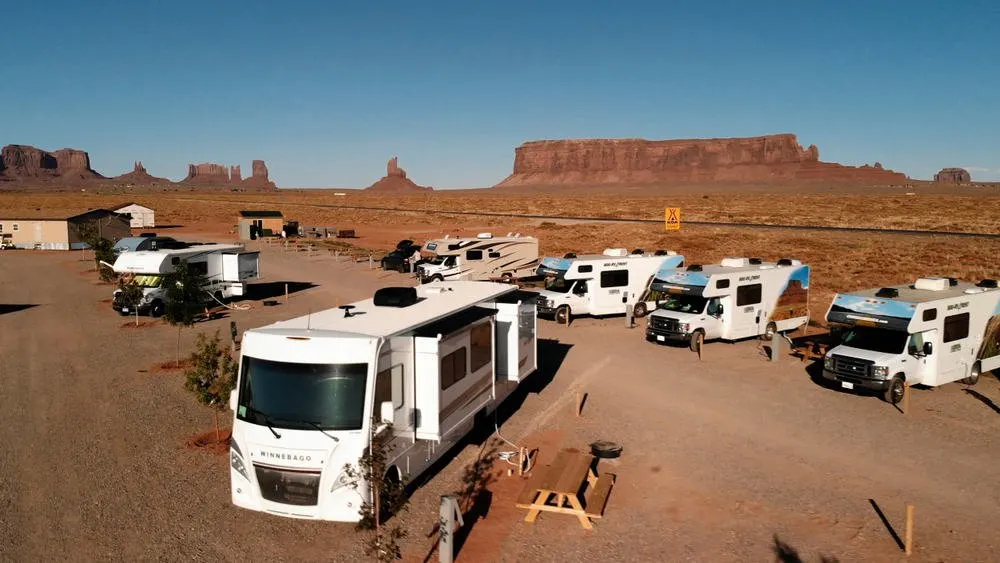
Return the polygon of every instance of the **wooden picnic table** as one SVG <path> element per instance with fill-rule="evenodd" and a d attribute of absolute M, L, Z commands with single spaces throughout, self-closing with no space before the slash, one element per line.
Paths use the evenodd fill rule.
<path fill-rule="evenodd" d="M 616 476 L 610 473 L 598 476 L 593 468 L 594 455 L 564 450 L 558 453 L 554 462 L 543 469 L 538 469 L 533 472 L 517 500 L 516 507 L 529 510 L 524 521 L 533 523 L 540 512 L 551 512 L 577 516 L 584 529 L 592 529 L 591 519 L 601 518 Z M 585 499 L 581 499 L 580 493 L 584 485 L 585 481 L 590 492 Z"/>

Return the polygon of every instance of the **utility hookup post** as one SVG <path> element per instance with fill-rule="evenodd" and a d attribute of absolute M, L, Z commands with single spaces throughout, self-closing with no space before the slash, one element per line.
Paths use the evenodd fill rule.
<path fill-rule="evenodd" d="M 627 303 L 625 309 L 626 323 L 626 327 L 631 329 L 635 327 L 634 316 L 634 307 L 632 303 Z"/>
<path fill-rule="evenodd" d="M 772 335 L 770 350 L 771 350 L 770 359 L 771 362 L 777 362 L 779 358 L 781 351 L 782 342 L 783 338 L 779 333 L 775 332 L 773 336 Z"/>
<path fill-rule="evenodd" d="M 459 508 L 457 496 L 449 494 L 440 496 L 439 523 L 439 559 L 440 563 L 453 563 L 454 557 L 454 534 L 456 530 L 456 522 L 459 528 L 464 525 L 460 509 Z"/>

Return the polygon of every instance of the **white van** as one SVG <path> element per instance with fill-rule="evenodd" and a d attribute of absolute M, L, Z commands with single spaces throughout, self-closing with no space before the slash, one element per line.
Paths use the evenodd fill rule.
<path fill-rule="evenodd" d="M 837 294 L 832 302 L 826 318 L 831 325 L 843 328 L 842 343 L 829 351 L 824 358 L 823 376 L 847 389 L 868 389 L 882 392 L 885 400 L 895 405 L 902 399 L 905 385 L 937 386 L 956 381 L 971 385 L 977 382 L 981 373 L 1000 368 L 1000 291 L 995 280 L 984 280 L 976 284 L 961 282 L 952 278 L 921 278 L 910 284 Z"/>
<path fill-rule="evenodd" d="M 544 290 L 539 291 L 538 310 L 540 314 L 552 314 L 558 323 L 568 323 L 573 315 L 625 315 L 627 303 L 633 304 L 635 316 L 640 317 L 656 305 L 655 301 L 647 302 L 650 284 L 656 271 L 665 266 L 676 267 L 683 265 L 684 257 L 672 251 L 661 251 L 656 254 L 647 254 L 640 251 L 630 253 L 625 248 L 605 249 L 602 254 L 543 259 L 537 273 L 548 278 Z"/>
<path fill-rule="evenodd" d="M 476 280 L 509 282 L 526 277 L 533 276 L 538 265 L 538 240 L 533 237 L 520 235 L 519 233 L 495 238 L 491 233 L 480 233 L 475 237 L 429 240 L 422 249 L 434 256 L 418 265 L 416 272 L 422 283 L 441 281 Z"/>
<path fill-rule="evenodd" d="M 731 340 L 761 336 L 769 340 L 777 333 L 792 330 L 807 324 L 809 319 L 808 298 L 810 267 L 797 260 L 783 259 L 776 262 L 765 262 L 756 258 L 728 258 L 714 265 L 690 265 L 686 268 L 663 268 L 657 274 L 651 288 L 669 295 L 648 318 L 646 336 L 651 342 L 686 341 L 696 352 L 704 341 L 716 339 Z"/>

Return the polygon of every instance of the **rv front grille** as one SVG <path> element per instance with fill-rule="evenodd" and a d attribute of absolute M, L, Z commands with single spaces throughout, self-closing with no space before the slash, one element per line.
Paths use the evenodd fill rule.
<path fill-rule="evenodd" d="M 652 328 L 658 331 L 672 333 L 678 333 L 682 332 L 680 325 L 681 323 L 676 319 L 658 316 L 654 316 L 650 318 Z"/>
<path fill-rule="evenodd" d="M 873 361 L 837 355 L 833 355 L 834 365 L 834 372 L 841 375 L 857 377 L 862 377 L 871 378 Z"/>
<path fill-rule="evenodd" d="M 255 471 L 262 497 L 267 500 L 283 504 L 305 506 L 315 506 L 318 502 L 319 485 L 321 474 L 317 472 L 294 471 L 255 465 Z"/>

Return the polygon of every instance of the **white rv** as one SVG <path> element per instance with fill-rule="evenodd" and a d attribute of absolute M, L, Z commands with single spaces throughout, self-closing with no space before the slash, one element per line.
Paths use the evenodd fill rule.
<path fill-rule="evenodd" d="M 634 314 L 639 318 L 656 305 L 655 299 L 651 298 L 649 290 L 654 273 L 664 266 L 677 267 L 683 264 L 685 258 L 672 251 L 661 251 L 655 254 L 647 254 L 637 251 L 630 254 L 625 248 L 605 249 L 602 254 L 576 256 L 571 254 L 563 258 L 545 258 L 537 270 L 538 274 L 547 276 L 545 289 L 539 292 L 538 313 L 552 314 L 558 323 L 568 323 L 572 315 L 621 315 L 626 313 L 626 306 L 630 303 L 634 305 Z"/>
<path fill-rule="evenodd" d="M 426 243 L 423 250 L 433 254 L 432 258 L 417 266 L 417 273 L 422 282 L 469 280 L 488 280 L 508 282 L 525 277 L 533 276 L 538 263 L 538 241 L 534 237 L 511 234 L 501 237 L 495 237 L 490 233 L 481 233 L 475 237 L 431 240 Z"/>
<path fill-rule="evenodd" d="M 690 265 L 686 268 L 663 268 L 657 274 L 651 288 L 668 294 L 657 309 L 648 316 L 646 338 L 652 342 L 685 341 L 696 351 L 704 341 L 716 339 L 731 340 L 761 336 L 769 340 L 778 332 L 793 330 L 809 323 L 808 294 L 810 267 L 797 260 L 782 259 L 776 262 L 765 262 L 756 258 L 728 258 L 714 265 Z"/>
<path fill-rule="evenodd" d="M 895 404 L 902 400 L 905 385 L 937 386 L 958 380 L 970 385 L 977 382 L 981 373 L 1000 368 L 1000 291 L 995 280 L 986 280 L 973 284 L 946 278 L 922 278 L 911 284 L 837 294 L 827 313 L 827 322 L 844 329 L 842 343 L 828 351 L 824 359 L 823 376 L 847 389 L 867 389 L 881 391 L 886 401 Z"/>
<path fill-rule="evenodd" d="M 245 294 L 247 281 L 259 277 L 259 251 L 246 251 L 241 244 L 208 244 L 192 243 L 185 247 L 154 250 L 126 251 L 119 254 L 112 268 L 119 275 L 131 274 L 144 292 L 138 307 L 140 314 L 148 313 L 153 316 L 161 316 L 165 311 L 165 290 L 161 285 L 165 275 L 173 272 L 177 264 L 184 262 L 198 274 L 205 278 L 206 301 L 211 301 L 213 297 L 220 301 Z M 114 292 L 113 308 L 123 314 L 135 313 L 131 305 L 123 303 L 120 298 L 120 289 Z"/>
<path fill-rule="evenodd" d="M 290 517 L 338 521 L 358 521 L 360 504 L 369 498 L 369 488 L 362 483 L 356 488 L 343 471 L 347 463 L 356 466 L 374 434 L 387 430 L 386 422 L 392 422 L 393 439 L 387 478 L 418 477 L 499 405 L 537 366 L 536 314 L 532 296 L 509 284 L 465 281 L 432 283 L 413 288 L 383 288 L 370 299 L 244 332 L 238 383 L 229 400 L 234 413 L 231 449 L 232 502 L 239 507 Z"/>

